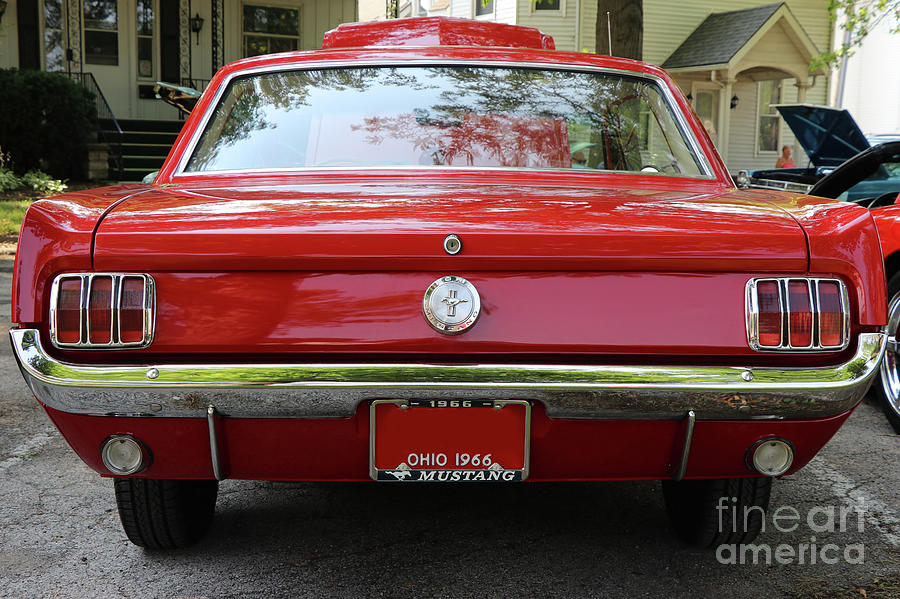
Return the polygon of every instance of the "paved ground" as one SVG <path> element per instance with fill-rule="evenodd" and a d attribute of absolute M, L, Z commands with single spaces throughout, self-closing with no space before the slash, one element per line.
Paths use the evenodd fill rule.
<path fill-rule="evenodd" d="M 595 484 L 483 486 L 387 486 L 371 484 L 280 484 L 227 481 L 222 483 L 213 530 L 198 546 L 171 554 L 150 554 L 128 543 L 120 529 L 110 482 L 97 476 L 75 457 L 28 393 L 3 340 L 0 353 L 0 597 L 558 597 L 627 596 L 728 597 L 829 596 L 844 591 L 860 598 L 859 586 L 871 597 L 900 597 L 900 442 L 871 401 L 863 404 L 812 465 L 794 477 L 776 482 L 772 506 L 791 506 L 804 517 L 817 506 L 840 513 L 841 506 L 865 508 L 861 532 L 855 517 L 846 531 L 814 533 L 805 522 L 790 534 L 773 530 L 771 521 L 758 542 L 772 546 L 817 543 L 816 561 L 786 565 L 720 564 L 714 552 L 688 550 L 675 541 L 666 520 L 657 482 Z M 0 315 L 7 322 L 11 261 L 0 259 Z M 839 557 L 836 564 L 823 564 L 819 550 L 830 543 L 825 558 Z"/>

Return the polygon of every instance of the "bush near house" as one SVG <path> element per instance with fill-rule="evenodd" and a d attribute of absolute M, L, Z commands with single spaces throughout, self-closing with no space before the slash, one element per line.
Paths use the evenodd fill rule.
<path fill-rule="evenodd" d="M 0 69 L 0 106 L 3 114 L 0 120 L 0 148 L 9 153 L 16 172 L 23 173 L 36 169 L 45 171 L 57 178 L 83 177 L 88 143 L 95 139 L 96 126 L 96 112 L 93 95 L 82 86 L 62 74 L 28 70 Z"/>

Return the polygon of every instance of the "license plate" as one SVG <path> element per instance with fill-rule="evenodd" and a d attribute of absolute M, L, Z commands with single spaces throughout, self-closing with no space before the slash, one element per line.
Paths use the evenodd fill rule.
<path fill-rule="evenodd" d="M 370 405 L 370 474 L 373 479 L 380 481 L 456 482 L 522 481 L 528 476 L 530 430 L 530 403 L 518 400 L 375 400 Z"/>

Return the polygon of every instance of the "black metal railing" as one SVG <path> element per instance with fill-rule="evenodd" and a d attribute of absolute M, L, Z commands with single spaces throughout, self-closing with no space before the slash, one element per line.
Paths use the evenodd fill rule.
<path fill-rule="evenodd" d="M 203 93 L 211 80 L 208 79 L 202 79 L 185 77 L 181 79 L 180 86 L 189 87 Z M 188 114 L 182 110 L 178 110 L 178 120 L 186 120 Z"/>
<path fill-rule="evenodd" d="M 91 72 L 69 72 L 68 75 L 87 89 L 95 98 L 96 115 L 98 122 L 98 140 L 109 147 L 110 175 L 117 172 L 117 178 L 122 179 L 124 172 L 124 164 L 122 146 L 124 135 L 123 131 L 96 80 Z"/>

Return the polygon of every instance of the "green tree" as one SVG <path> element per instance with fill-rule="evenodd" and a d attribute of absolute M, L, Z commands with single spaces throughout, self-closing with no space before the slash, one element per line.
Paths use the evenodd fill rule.
<path fill-rule="evenodd" d="M 843 39 L 840 45 L 835 50 L 823 53 L 814 58 L 811 68 L 815 69 L 825 66 L 835 66 L 842 58 L 852 55 L 856 49 L 873 29 L 884 21 L 893 21 L 892 33 L 900 33 L 900 0 L 829 0 L 828 8 L 831 19 L 840 23 L 840 27 L 843 32 Z"/>

